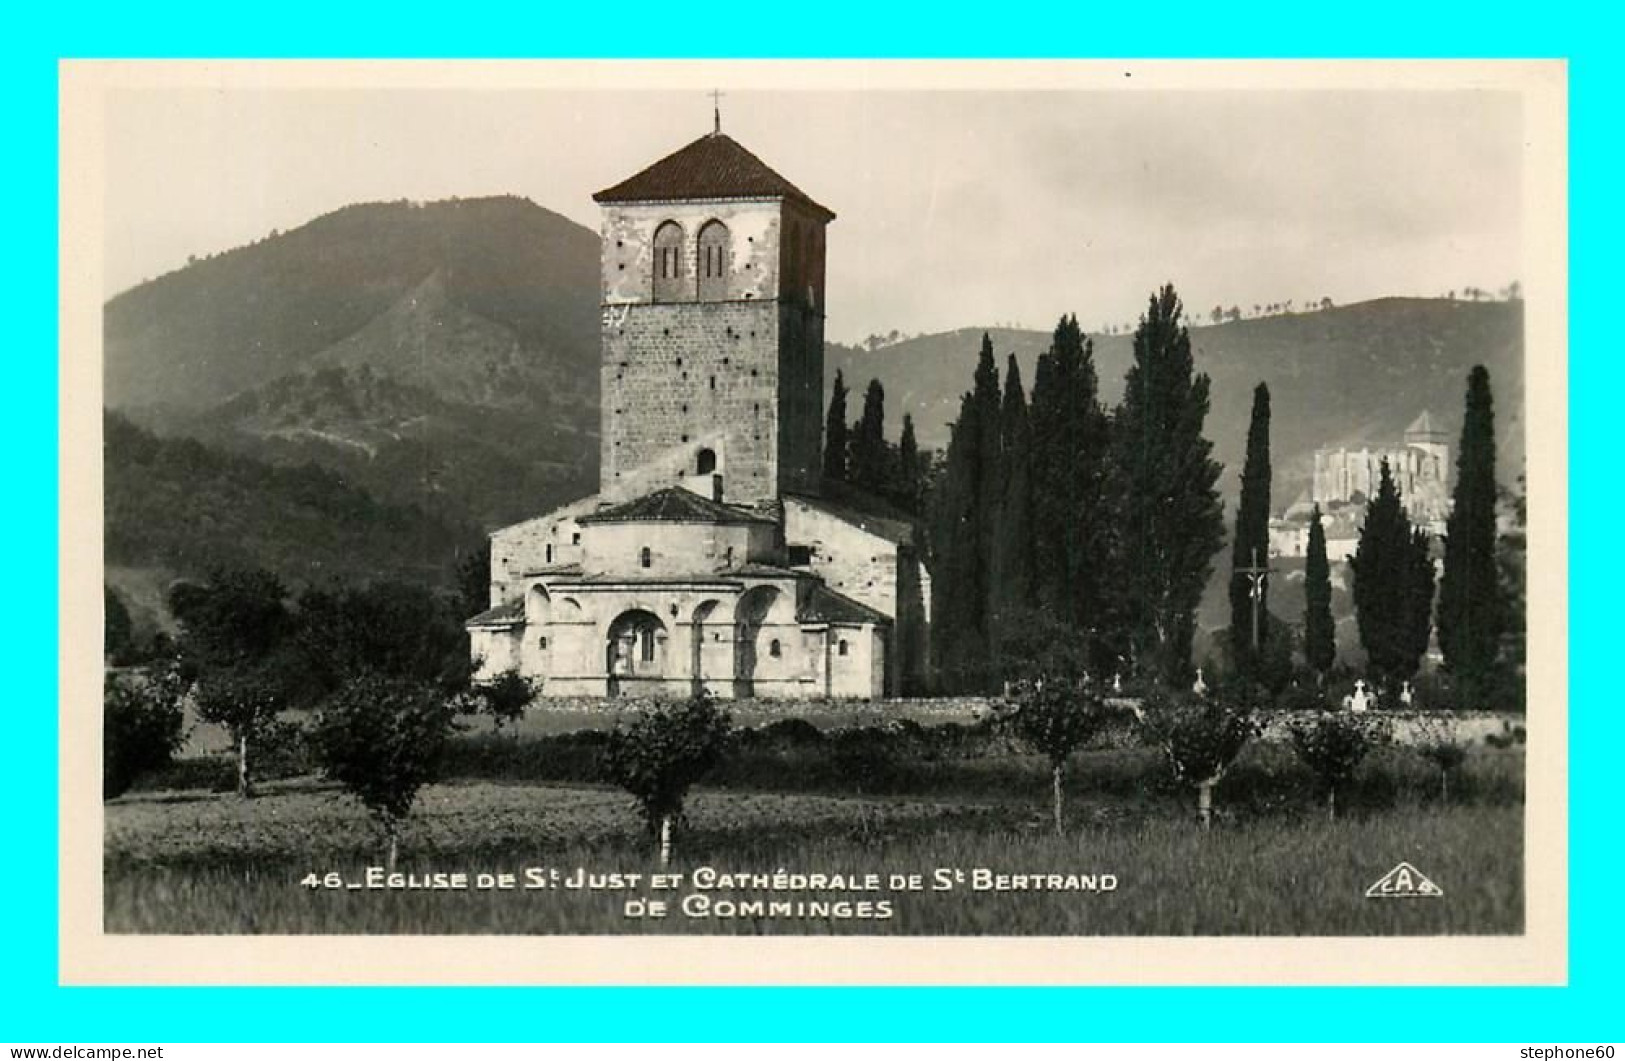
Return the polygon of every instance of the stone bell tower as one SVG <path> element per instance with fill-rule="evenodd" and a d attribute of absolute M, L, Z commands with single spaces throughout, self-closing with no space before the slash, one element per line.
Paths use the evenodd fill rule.
<path fill-rule="evenodd" d="M 719 129 L 593 197 L 602 208 L 602 444 L 600 494 L 607 500 L 624 499 L 676 484 L 735 505 L 766 506 L 787 491 L 816 493 L 821 467 L 826 225 L 835 217 Z"/>

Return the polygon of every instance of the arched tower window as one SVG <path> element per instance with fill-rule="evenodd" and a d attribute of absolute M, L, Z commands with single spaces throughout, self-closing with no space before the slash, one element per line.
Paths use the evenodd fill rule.
<path fill-rule="evenodd" d="M 696 463 L 696 474 L 702 475 L 714 473 L 717 465 L 717 458 L 714 450 L 706 448 L 699 451 Z"/>
<path fill-rule="evenodd" d="M 684 266 L 683 254 L 684 248 L 683 229 L 675 221 L 665 221 L 656 231 L 654 241 L 654 269 L 653 296 L 656 301 L 673 301 L 682 299 L 685 294 L 683 282 Z"/>
<path fill-rule="evenodd" d="M 652 564 L 652 556 L 651 549 L 646 546 L 641 548 L 639 556 L 639 560 L 641 568 L 650 568 Z"/>
<path fill-rule="evenodd" d="M 729 238 L 728 228 L 721 222 L 714 220 L 709 222 L 701 229 L 698 239 L 698 295 L 701 300 L 719 300 L 726 297 L 727 285 Z"/>

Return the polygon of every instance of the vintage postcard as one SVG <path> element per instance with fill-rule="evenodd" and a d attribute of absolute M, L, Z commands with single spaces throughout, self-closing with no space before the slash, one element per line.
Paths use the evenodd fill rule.
<path fill-rule="evenodd" d="M 685 984 L 1557 984 L 1567 981 L 1566 69 L 1561 62 L 84 62 L 62 64 L 62 981 L 66 983 Z"/>

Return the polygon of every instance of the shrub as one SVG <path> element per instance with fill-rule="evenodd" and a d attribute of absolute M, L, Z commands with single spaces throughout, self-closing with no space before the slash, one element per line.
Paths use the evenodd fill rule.
<path fill-rule="evenodd" d="M 150 673 L 133 675 L 107 674 L 104 681 L 104 799 L 111 799 L 126 792 L 141 774 L 166 767 L 183 740 L 184 711 L 181 705 L 189 687 L 174 667 L 165 667 Z"/>
<path fill-rule="evenodd" d="M 1338 789 L 1347 782 L 1372 748 L 1388 739 L 1388 729 L 1384 720 L 1369 715 L 1345 711 L 1323 711 L 1309 717 L 1290 720 L 1288 727 L 1289 738 L 1295 753 L 1315 774 L 1327 800 L 1328 815 L 1335 819 Z"/>
<path fill-rule="evenodd" d="M 1441 800 L 1448 801 L 1451 779 L 1458 775 L 1466 759 L 1468 750 L 1467 744 L 1460 736 L 1456 715 L 1448 712 L 1435 712 L 1417 716 L 1414 721 L 1415 731 L 1411 744 L 1416 753 L 1433 765 L 1439 772 Z"/>
<path fill-rule="evenodd" d="M 660 865 L 669 865 L 674 824 L 681 816 L 688 789 L 718 765 L 728 743 L 732 718 L 707 695 L 684 701 L 651 703 L 632 721 L 619 723 L 611 732 L 603 753 L 602 770 L 604 778 L 626 789 L 637 802 L 651 833 L 658 836 Z"/>
<path fill-rule="evenodd" d="M 534 680 L 521 676 L 516 669 L 510 669 L 488 682 L 481 683 L 475 690 L 483 713 L 489 714 L 499 730 L 506 723 L 517 723 L 523 719 L 525 710 L 539 692 L 538 685 Z"/>
<path fill-rule="evenodd" d="M 1063 786 L 1066 761 L 1072 753 L 1104 730 L 1121 710 L 1108 705 L 1101 691 L 1085 679 L 1079 680 L 1056 677 L 1046 680 L 1024 680 L 1016 684 L 1013 697 L 999 708 L 998 721 L 1036 752 L 1045 756 L 1050 764 L 1054 827 L 1058 836 L 1063 833 Z"/>
<path fill-rule="evenodd" d="M 761 737 L 793 747 L 802 746 L 817 746 L 825 741 L 825 734 L 813 724 L 801 718 L 787 718 L 774 721 L 756 731 Z"/>
<path fill-rule="evenodd" d="M 1277 710 L 1294 713 L 1327 709 L 1327 702 L 1322 690 L 1303 684 L 1290 684 L 1275 697 L 1274 705 Z"/>
<path fill-rule="evenodd" d="M 420 788 L 437 778 L 442 753 L 455 725 L 452 704 L 433 687 L 410 679 L 364 674 L 351 680 L 325 702 L 316 722 L 314 734 L 327 777 L 340 783 L 372 814 L 386 836 L 388 866 L 393 869 L 396 861 L 400 823 L 408 816 Z"/>
<path fill-rule="evenodd" d="M 1175 695 L 1159 689 L 1145 696 L 1135 714 L 1153 742 L 1160 748 L 1176 782 L 1196 790 L 1199 819 L 1205 829 L 1211 824 L 1212 790 L 1249 740 L 1260 731 L 1246 700 L 1223 697 L 1205 698 Z"/>

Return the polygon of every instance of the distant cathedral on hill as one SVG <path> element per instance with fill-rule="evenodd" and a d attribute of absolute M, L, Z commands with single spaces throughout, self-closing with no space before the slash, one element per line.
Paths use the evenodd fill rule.
<path fill-rule="evenodd" d="M 1281 517 L 1271 520 L 1271 553 L 1278 556 L 1303 557 L 1307 550 L 1308 526 L 1315 503 L 1322 509 L 1329 558 L 1335 562 L 1354 551 L 1367 504 L 1377 493 L 1382 464 L 1385 460 L 1410 520 L 1433 535 L 1443 535 L 1451 504 L 1449 492 L 1450 450 L 1446 435 L 1426 409 L 1405 430 L 1402 446 L 1387 448 L 1323 448 L 1315 451 L 1312 487 L 1307 497 L 1299 497 Z"/>
<path fill-rule="evenodd" d="M 541 682 L 542 696 L 693 695 L 772 698 L 881 697 L 921 681 L 927 666 L 929 580 L 908 518 L 848 489 L 833 497 L 821 482 L 825 231 L 835 216 L 718 129 L 593 197 L 602 209 L 601 468 L 598 494 L 492 534 L 490 609 L 467 622 L 480 678 L 512 670 Z"/>

